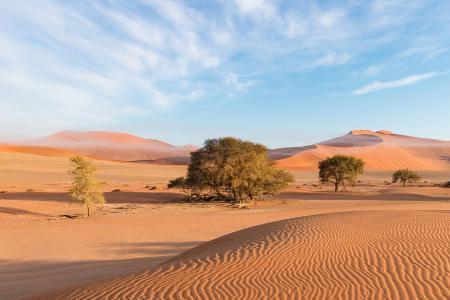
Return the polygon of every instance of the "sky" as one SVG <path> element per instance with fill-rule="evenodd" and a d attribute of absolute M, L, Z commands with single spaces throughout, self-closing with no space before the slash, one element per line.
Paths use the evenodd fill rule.
<path fill-rule="evenodd" d="M 126 132 L 179 145 L 190 144 L 201 145 L 204 139 L 223 136 L 233 136 L 262 143 L 270 147 L 296 146 L 314 143 L 341 135 L 353 129 L 389 130 L 401 134 L 450 140 L 450 1 L 416 0 L 349 0 L 345 1 L 221 0 L 117 0 L 113 1 L 17 0 L 0 2 L 0 140 L 14 140 L 42 136 L 64 130 L 101 130 Z"/>

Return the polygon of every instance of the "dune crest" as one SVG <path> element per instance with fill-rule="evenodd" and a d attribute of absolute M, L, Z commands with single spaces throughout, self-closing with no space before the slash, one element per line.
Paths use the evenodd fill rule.
<path fill-rule="evenodd" d="M 353 130 L 346 135 L 316 144 L 308 148 L 285 148 L 272 150 L 270 154 L 274 159 L 278 159 L 277 164 L 283 168 L 294 168 L 310 170 L 317 169 L 317 165 L 319 161 L 328 157 L 339 154 L 350 155 L 363 159 L 366 163 L 366 169 L 373 170 L 394 170 L 402 168 L 408 168 L 418 170 L 443 171 L 450 170 L 450 142 L 399 135 L 387 131 Z"/>
<path fill-rule="evenodd" d="M 153 270 L 123 278 L 96 283 L 57 295 L 54 299 L 340 299 L 450 299 L 450 274 L 449 237 L 450 223 L 448 212 L 402 211 L 391 212 L 352 212 L 321 215 L 285 220 L 258 226 L 227 235 L 199 246 L 180 255 Z"/>

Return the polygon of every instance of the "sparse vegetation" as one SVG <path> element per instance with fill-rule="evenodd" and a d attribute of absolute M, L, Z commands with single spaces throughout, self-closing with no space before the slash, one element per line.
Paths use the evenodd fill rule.
<path fill-rule="evenodd" d="M 202 148 L 192 153 L 191 154 L 191 160 L 186 177 L 180 177 L 170 181 L 168 185 L 169 188 L 178 188 L 184 191 L 189 199 L 213 200 L 218 199 L 237 202 L 244 202 L 255 198 L 263 194 L 273 194 L 285 187 L 291 182 L 293 182 L 293 177 L 290 173 L 275 168 L 274 163 L 268 160 L 267 153 L 267 148 L 262 145 L 230 137 L 214 139 L 207 140 Z"/>
<path fill-rule="evenodd" d="M 77 156 L 70 159 L 73 164 L 75 168 L 69 172 L 73 178 L 72 186 L 69 192 L 72 200 L 83 203 L 86 209 L 87 215 L 90 216 L 92 207 L 96 204 L 101 204 L 105 203 L 105 199 L 101 189 L 102 184 L 98 182 L 95 176 L 96 168 L 92 161 L 81 156 Z"/>
<path fill-rule="evenodd" d="M 446 188 L 450 188 L 450 181 L 449 181 L 443 184 L 445 185 L 442 185 Z"/>
<path fill-rule="evenodd" d="M 364 170 L 364 162 L 360 159 L 350 156 L 341 155 L 337 155 L 319 162 L 319 178 L 321 183 L 330 183 L 334 184 L 336 193 L 339 189 L 339 186 L 343 186 L 345 190 L 346 182 L 353 185 L 356 183 L 358 176 L 362 174 Z"/>
<path fill-rule="evenodd" d="M 420 181 L 421 178 L 418 173 L 408 169 L 401 169 L 396 171 L 393 175 L 392 182 L 395 183 L 400 182 L 404 188 L 405 187 L 407 183 L 412 183 Z"/>

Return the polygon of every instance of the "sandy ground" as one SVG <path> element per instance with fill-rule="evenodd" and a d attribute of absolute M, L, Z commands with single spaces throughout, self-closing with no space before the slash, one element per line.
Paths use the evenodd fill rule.
<path fill-rule="evenodd" d="M 403 211 L 370 211 L 326 214 L 275 222 L 240 231 L 203 244 L 149 271 L 113 280 L 93 284 L 60 294 L 54 299 L 345 299 L 440 299 L 445 300 L 450 298 L 450 276 L 449 237 L 450 223 L 449 212 Z"/>
<path fill-rule="evenodd" d="M 67 191 L 70 184 L 70 177 L 68 173 L 72 165 L 67 157 L 57 157 L 15 153 L 0 152 L 0 191 L 17 192 L 23 192 L 28 190 L 54 192 Z M 114 189 L 119 188 L 125 191 L 146 191 L 145 186 L 152 185 L 162 187 L 167 185 L 167 181 L 176 177 L 185 175 L 186 166 L 166 165 L 154 165 L 130 163 L 120 163 L 105 161 L 95 161 L 98 171 L 98 177 L 101 181 L 106 182 L 105 191 L 111 191 Z"/>
<path fill-rule="evenodd" d="M 105 192 L 119 187 L 123 191 L 106 193 L 108 204 L 98 209 L 93 217 L 65 218 L 61 215 L 78 215 L 81 207 L 69 202 L 66 193 L 70 180 L 66 172 L 70 166 L 66 158 L 45 157 L 20 154 L 0 153 L 0 191 L 8 191 L 0 194 L 0 299 L 17 299 L 45 294 L 42 299 L 51 299 L 61 295 L 77 298 L 80 292 L 89 294 L 92 299 L 134 299 L 145 291 L 136 288 L 125 291 L 118 283 L 123 282 L 145 288 L 156 278 L 152 275 L 160 264 L 164 266 L 158 274 L 159 283 L 151 293 L 163 293 L 170 290 L 174 283 L 172 273 L 163 272 L 171 265 L 179 276 L 185 262 L 177 258 L 167 265 L 166 261 L 191 248 L 202 267 L 196 270 L 202 279 L 212 265 L 233 266 L 229 272 L 243 264 L 263 268 L 268 260 L 250 259 L 258 253 L 272 254 L 295 248 L 305 249 L 303 256 L 290 255 L 279 261 L 280 266 L 291 260 L 304 269 L 287 269 L 279 274 L 299 271 L 306 276 L 316 276 L 321 262 L 333 263 L 327 276 L 341 276 L 342 280 L 335 287 L 336 294 L 348 299 L 355 298 L 358 287 L 350 287 L 347 283 L 388 287 L 390 299 L 414 299 L 423 287 L 423 293 L 436 299 L 448 295 L 448 290 L 443 289 L 439 277 L 448 274 L 449 240 L 448 215 L 438 211 L 450 211 L 450 190 L 433 186 L 434 182 L 443 181 L 446 174 L 433 172 L 426 175 L 427 184 L 405 189 L 383 183 L 390 175 L 382 171 L 366 174 L 359 185 L 348 192 L 330 193 L 331 187 L 318 187 L 315 173 L 295 171 L 296 183 L 275 200 L 266 200 L 254 205 L 249 209 L 237 209 L 224 204 L 196 204 L 178 203 L 181 194 L 163 189 L 168 180 L 184 174 L 185 168 L 181 166 L 161 166 L 97 162 L 101 179 L 107 181 Z M 194 248 L 203 243 L 249 227 L 285 219 L 331 213 L 367 211 L 369 215 L 351 214 L 346 217 L 331 214 L 329 219 L 297 219 L 294 226 L 284 234 L 303 237 L 309 241 L 302 244 L 300 237 L 287 244 L 274 243 L 271 247 L 256 248 L 232 261 L 226 260 L 221 247 Z M 370 266 L 358 263 L 352 254 L 361 253 L 365 242 L 387 244 L 391 241 L 384 233 L 391 232 L 382 225 L 397 220 L 400 225 L 392 227 L 396 235 L 392 245 L 400 249 L 397 256 L 381 251 L 378 258 L 370 251 L 368 258 L 376 260 L 381 271 L 377 273 Z M 408 261 L 400 254 L 407 255 L 412 248 L 418 246 L 410 240 L 411 235 L 420 236 L 426 248 L 419 257 L 424 262 Z M 327 287 L 323 281 L 316 280 L 302 285 L 312 298 L 320 299 Z M 382 283 L 384 279 L 398 272 L 413 274 L 409 279 L 427 283 L 415 289 L 407 286 L 405 276 Z M 253 233 L 249 233 L 232 243 L 231 251 L 237 251 L 254 240 Z M 237 279 L 242 289 L 238 294 L 252 298 L 255 294 L 244 285 L 259 280 L 249 274 L 248 281 Z M 289 223 L 280 223 L 260 232 L 258 242 L 274 235 L 278 227 Z M 286 281 L 280 276 L 280 282 L 287 282 L 285 291 L 296 293 L 289 287 L 302 281 Z M 337 249 L 323 249 L 315 254 L 314 250 L 327 243 L 341 247 Z M 306 223 L 321 230 L 306 232 L 302 229 Z M 186 280 L 183 284 L 186 295 L 194 291 Z M 371 270 L 375 272 L 376 282 L 371 281 L 368 274 Z M 347 262 L 352 266 L 350 270 L 339 268 Z M 216 287 L 195 287 L 197 291 L 207 290 Z M 375 293 L 373 299 L 384 299 L 383 294 Z M 278 280 L 269 276 L 265 280 L 270 283 Z M 442 251 L 447 251 L 447 260 L 441 258 Z M 347 226 L 348 232 L 338 228 L 342 225 Z M 151 191 L 145 186 L 158 186 Z M 273 291 L 281 297 L 289 295 Z M 187 270 L 192 271 L 192 265 L 187 264 Z M 211 249 L 208 253 L 197 249 Z M 101 279 L 102 284 L 91 284 Z M 99 294 L 100 290 L 105 291 L 104 297 Z M 430 232 L 428 241 L 424 233 Z"/>
<path fill-rule="evenodd" d="M 335 196 L 330 193 L 307 193 L 293 191 L 280 196 L 289 200 L 261 203 L 249 209 L 237 209 L 219 204 L 198 204 L 160 203 L 172 197 L 162 192 L 148 192 L 145 196 L 139 193 L 124 193 L 125 201 L 109 204 L 90 218 L 64 219 L 55 217 L 62 213 L 76 213 L 80 208 L 48 196 L 53 194 L 21 193 L 16 198 L 14 194 L 5 194 L 0 201 L 0 206 L 3 210 L 0 229 L 2 244 L 0 251 L 0 299 L 12 299 L 39 294 L 96 280 L 116 277 L 130 273 L 138 274 L 163 262 L 169 258 L 204 242 L 238 230 L 273 221 L 309 215 L 347 211 L 438 210 L 450 210 L 450 197 L 413 194 L 386 194 L 382 200 L 370 200 L 373 194 L 359 193 L 342 193 Z M 24 194 L 34 196 L 37 200 L 22 199 Z M 355 198 L 351 201 L 340 198 Z M 11 214 L 14 208 L 20 211 Z M 136 204 L 133 199 L 138 199 Z"/>

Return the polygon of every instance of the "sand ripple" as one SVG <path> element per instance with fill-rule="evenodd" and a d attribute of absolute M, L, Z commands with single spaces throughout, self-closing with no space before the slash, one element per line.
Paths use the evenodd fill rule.
<path fill-rule="evenodd" d="M 165 263 L 156 269 L 122 278 L 96 283 L 58 295 L 57 299 L 250 299 L 450 299 L 450 214 L 446 212 L 421 212 L 397 211 L 393 212 L 355 212 L 331 214 L 292 219 L 263 225 L 240 231 L 209 242 L 184 253 Z"/>

